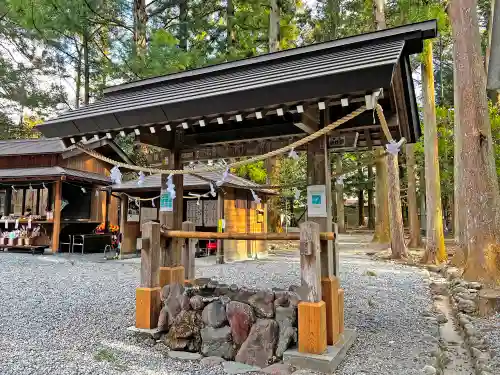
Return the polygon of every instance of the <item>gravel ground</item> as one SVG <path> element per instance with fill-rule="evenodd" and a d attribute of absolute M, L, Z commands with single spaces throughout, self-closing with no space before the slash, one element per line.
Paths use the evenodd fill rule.
<path fill-rule="evenodd" d="M 481 318 L 477 317 L 472 319 L 472 323 L 475 328 L 482 334 L 483 338 L 487 341 L 491 355 L 491 359 L 488 365 L 490 366 L 493 374 L 500 374 L 500 313 L 496 313 L 498 314 L 488 317 Z"/>
<path fill-rule="evenodd" d="M 206 368 L 195 362 L 186 363 L 165 358 L 161 350 L 149 348 L 148 344 L 126 334 L 125 328 L 134 324 L 135 288 L 139 279 L 139 266 L 131 262 L 95 262 L 85 258 L 76 257 L 72 260 L 62 257 L 0 253 L 0 375 L 35 374 L 166 374 L 224 374 L 220 366 Z M 430 330 L 422 313 L 430 303 L 429 291 L 419 271 L 411 268 L 373 261 L 363 256 L 344 253 L 341 257 L 341 280 L 345 291 L 346 327 L 357 327 L 358 339 L 338 371 L 337 375 L 364 374 L 419 374 L 426 361 L 425 353 L 428 349 L 424 336 Z M 197 269 L 198 276 L 211 276 L 228 283 L 259 287 L 284 287 L 299 283 L 299 262 L 295 252 L 291 251 L 278 256 L 271 256 L 269 260 L 256 261 L 218 266 L 203 265 Z M 366 275 L 367 270 L 374 272 L 375 276 Z"/>

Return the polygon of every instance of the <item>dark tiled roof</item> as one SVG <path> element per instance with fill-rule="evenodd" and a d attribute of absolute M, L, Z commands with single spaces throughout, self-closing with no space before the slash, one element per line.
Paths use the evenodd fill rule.
<path fill-rule="evenodd" d="M 16 178 L 31 177 L 53 177 L 64 176 L 104 183 L 109 185 L 111 181 L 109 177 L 94 173 L 55 166 L 55 167 L 20 168 L 4 169 L 0 169 L 0 179 L 5 180 Z"/>
<path fill-rule="evenodd" d="M 37 127 L 45 135 L 51 137 L 64 137 L 105 132 L 144 125 L 212 115 L 250 108 L 266 107 L 282 103 L 307 100 L 316 97 L 324 97 L 376 89 L 390 85 L 394 68 L 402 56 L 422 51 L 422 39 L 436 37 L 436 21 L 429 21 L 289 50 L 204 68 L 122 85 L 113 90 L 109 88 L 104 98 L 89 105 L 65 113 Z M 299 89 L 289 90 L 298 83 L 308 84 L 308 90 Z M 360 71 L 369 72 L 369 80 L 358 75 Z"/>
<path fill-rule="evenodd" d="M 146 190 L 160 190 L 161 186 L 161 176 L 157 174 L 146 176 L 142 185 L 138 185 L 138 180 L 131 180 L 118 185 L 113 185 L 113 191 L 140 190 L 138 189 Z M 200 178 L 195 175 L 184 175 L 184 187 L 209 187 L 209 180 L 215 182 L 221 179 L 222 175 L 222 172 L 204 172 L 196 174 L 204 178 Z M 232 174 L 228 174 L 228 178 L 224 182 L 230 186 L 245 188 L 255 188 L 256 190 L 260 190 L 260 185 L 246 179 L 236 176 Z M 268 193 L 274 193 L 270 190 L 267 190 Z"/>
<path fill-rule="evenodd" d="M 49 139 L 41 138 L 39 139 L 32 139 L 10 140 L 0 141 L 0 156 L 20 155 L 43 154 L 49 154 L 54 153 L 58 154 L 66 151 L 66 147 L 60 138 L 51 138 Z"/>

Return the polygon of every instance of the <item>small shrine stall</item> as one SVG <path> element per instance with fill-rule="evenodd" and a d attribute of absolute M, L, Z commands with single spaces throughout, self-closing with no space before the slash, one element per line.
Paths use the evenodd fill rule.
<path fill-rule="evenodd" d="M 211 192 L 210 183 L 215 188 L 219 174 L 212 172 L 205 172 L 195 175 L 184 175 L 183 221 L 189 221 L 193 223 L 197 231 L 210 232 L 267 233 L 267 199 L 269 195 L 275 194 L 272 190 L 260 189 L 258 184 L 229 173 L 224 184 Z M 134 252 L 141 247 L 140 241 L 142 224 L 148 221 L 159 221 L 161 180 L 161 175 L 145 176 L 143 181 L 134 180 L 111 186 L 113 193 L 119 194 L 122 202 L 120 224 L 122 231 L 122 236 L 121 250 L 122 254 Z M 198 240 L 197 252 L 203 254 L 212 254 L 217 253 L 217 262 L 243 260 L 251 258 L 261 258 L 267 254 L 267 248 L 266 241 L 220 240 Z M 253 190 L 261 198 L 261 203 L 256 203 L 249 188 Z"/>
<path fill-rule="evenodd" d="M 91 234 L 99 224 L 104 223 L 118 225 L 118 200 L 105 190 L 111 184 L 110 175 L 110 166 L 83 153 L 74 147 L 66 148 L 61 139 L 55 139 L 33 139 L 0 141 L 0 247 L 9 249 L 42 250 L 49 247 L 55 252 L 72 250 L 72 234 Z M 112 140 L 94 140 L 86 143 L 87 147 L 98 150 L 112 157 L 127 161 L 127 157 Z"/>

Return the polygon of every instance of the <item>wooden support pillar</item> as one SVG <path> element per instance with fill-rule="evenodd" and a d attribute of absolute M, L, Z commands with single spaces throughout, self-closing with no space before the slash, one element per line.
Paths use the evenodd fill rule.
<path fill-rule="evenodd" d="M 189 280 L 191 281 L 195 279 L 195 256 L 197 239 L 185 239 L 182 255 L 182 264 L 184 268 L 185 275 L 184 276 L 184 280 Z M 195 224 L 189 221 L 187 221 L 182 223 L 182 231 L 195 231 Z"/>
<path fill-rule="evenodd" d="M 5 199 L 4 210 L 3 215 L 5 216 L 9 216 L 10 212 L 11 203 L 12 199 L 12 190 L 11 188 L 7 188 L 6 190 Z"/>
<path fill-rule="evenodd" d="M 161 287 L 172 282 L 184 282 L 184 269 L 182 266 L 182 252 L 184 240 L 179 238 L 171 238 L 166 241 L 166 245 L 162 247 L 160 258 L 160 285 Z M 171 210 L 165 210 L 160 206 L 160 223 L 169 229 L 178 230 L 182 229 L 183 215 L 183 184 L 184 176 L 179 174 L 172 177 L 172 181 L 175 186 L 176 197 L 173 201 Z M 167 164 L 170 169 L 178 170 L 182 169 L 181 156 L 181 150 L 183 142 L 184 133 L 182 129 L 177 129 L 175 135 L 171 152 Z M 168 175 L 161 174 L 162 194 L 167 188 L 167 181 Z"/>
<path fill-rule="evenodd" d="M 308 185 L 325 185 L 326 201 L 326 215 L 322 217 L 312 217 L 308 212 L 308 220 L 319 224 L 321 231 L 332 232 L 332 204 L 331 171 L 331 166 L 327 144 L 327 136 L 322 136 L 313 141 L 308 143 L 307 156 L 307 181 Z M 321 253 L 322 272 L 320 276 L 327 277 L 335 273 L 337 268 L 336 254 L 333 241 L 329 241 L 328 247 L 327 251 Z M 321 127 L 329 123 L 328 111 L 323 111 L 321 119 Z"/>
<path fill-rule="evenodd" d="M 221 220 L 224 220 L 224 196 L 222 190 L 219 190 L 217 194 L 217 211 L 218 225 L 222 226 L 218 229 L 223 233 L 224 229 L 221 224 L 222 224 Z M 216 264 L 223 264 L 225 263 L 224 256 L 224 240 L 217 240 L 217 249 Z"/>
<path fill-rule="evenodd" d="M 159 286 L 159 274 L 160 242 L 160 224 L 153 222 L 148 222 L 143 225 L 142 234 L 143 235 L 141 256 L 140 287 L 136 289 L 136 328 L 149 329 L 156 328 L 158 321 L 161 304 L 160 297 L 161 288 Z"/>
<path fill-rule="evenodd" d="M 104 230 L 106 234 L 107 233 L 109 232 L 109 216 L 110 202 L 111 192 L 109 188 L 107 188 L 105 192 L 106 193 L 105 200 L 105 211 L 104 220 L 105 226 Z"/>
<path fill-rule="evenodd" d="M 62 180 L 58 179 L 60 180 L 56 180 L 54 188 L 54 201 L 53 220 L 52 243 L 52 252 L 55 253 L 59 251 L 59 237 L 61 228 L 61 224 L 62 190 Z"/>
<path fill-rule="evenodd" d="M 23 188 L 22 193 L 22 200 L 21 211 L 21 215 L 23 215 L 25 214 L 26 206 L 26 189 Z"/>
<path fill-rule="evenodd" d="M 121 240 L 120 259 L 123 259 L 124 251 L 124 245 L 126 242 L 126 238 L 124 237 L 131 235 L 128 231 L 125 230 L 126 226 L 127 218 L 128 202 L 128 198 L 125 194 L 121 194 L 120 207 L 120 221 L 119 223 L 121 236 Z"/>
<path fill-rule="evenodd" d="M 38 215 L 40 214 L 40 197 L 42 189 L 36 189 L 37 193 L 36 205 L 35 214 Z"/>
<path fill-rule="evenodd" d="M 301 288 L 303 292 L 301 296 L 303 300 L 298 306 L 298 351 L 304 353 L 321 354 L 326 350 L 327 342 L 326 326 L 327 322 L 326 311 L 326 303 L 322 300 L 321 269 L 320 225 L 314 222 L 308 221 L 300 225 L 300 254 L 301 276 L 302 284 Z"/>

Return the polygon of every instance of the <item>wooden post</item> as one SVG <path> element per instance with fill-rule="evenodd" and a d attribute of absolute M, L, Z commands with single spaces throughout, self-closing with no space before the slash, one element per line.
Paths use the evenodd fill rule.
<path fill-rule="evenodd" d="M 25 214 L 26 206 L 26 189 L 23 189 L 22 192 L 22 200 L 21 211 L 21 215 L 23 215 Z"/>
<path fill-rule="evenodd" d="M 108 187 L 105 192 L 106 193 L 105 200 L 105 210 L 104 221 L 105 225 L 104 232 L 107 233 L 109 232 L 109 219 L 110 199 L 111 193 Z"/>
<path fill-rule="evenodd" d="M 119 223 L 121 236 L 121 240 L 120 259 L 123 259 L 124 251 L 125 236 L 127 235 L 127 231 L 125 230 L 126 224 L 127 215 L 128 203 L 128 198 L 125 194 L 121 194 L 120 209 L 120 221 Z"/>
<path fill-rule="evenodd" d="M 60 179 L 56 180 L 54 190 L 54 201 L 53 220 L 52 243 L 52 252 L 54 253 L 58 252 L 59 248 L 59 236 L 61 228 L 61 210 L 62 204 L 61 206 L 62 200 L 62 182 Z"/>
<path fill-rule="evenodd" d="M 321 249 L 319 231 L 320 233 L 320 225 L 311 221 L 300 224 L 300 253 L 302 292 L 302 296 L 304 302 L 299 303 L 298 310 L 298 348 L 299 352 L 305 353 L 322 354 L 326 349 L 327 342 L 326 325 L 326 306 L 325 302 L 321 300 L 322 294 L 320 268 L 320 253 Z"/>
<path fill-rule="evenodd" d="M 3 215 L 5 216 L 9 216 L 10 212 L 11 203 L 12 199 L 12 190 L 11 188 L 7 188 L 6 190 L 5 199 L 4 210 Z"/>
<path fill-rule="evenodd" d="M 184 270 L 181 265 L 182 261 L 182 251 L 184 240 L 179 238 L 172 238 L 167 241 L 165 246 L 162 246 L 160 261 L 160 286 L 162 287 L 171 282 L 184 282 Z M 174 175 L 171 180 L 175 186 L 176 193 L 176 197 L 173 201 L 173 208 L 171 212 L 160 211 L 160 223 L 170 229 L 181 229 L 183 220 L 183 175 Z M 168 165 L 170 169 L 182 169 L 182 164 L 180 159 L 184 133 L 181 129 L 177 129 L 175 135 L 173 145 L 168 161 Z M 167 181 L 168 175 L 161 175 L 162 190 L 167 189 Z"/>
<path fill-rule="evenodd" d="M 184 243 L 182 257 L 182 264 L 184 268 L 184 279 L 191 281 L 195 278 L 195 258 L 196 244 L 197 240 L 193 239 L 186 239 Z M 182 231 L 195 231 L 195 225 L 191 222 L 187 221 L 182 223 Z"/>
<path fill-rule="evenodd" d="M 220 222 L 220 220 L 224 220 L 224 197 L 222 191 L 223 190 L 219 190 L 217 194 L 217 210 L 218 226 Z M 217 249 L 216 264 L 224 264 L 224 240 L 218 240 L 217 243 Z M 219 229 L 222 231 L 225 229 L 221 228 Z"/>
<path fill-rule="evenodd" d="M 160 299 L 159 274 L 160 242 L 160 224 L 152 222 L 148 222 L 143 225 L 142 232 L 143 236 L 141 256 L 140 287 L 136 289 L 136 328 L 149 329 L 156 328 L 158 320 L 161 303 Z"/>
<path fill-rule="evenodd" d="M 331 172 L 327 142 L 327 137 L 323 136 L 316 139 L 308 144 L 307 155 L 307 179 L 308 185 L 325 185 L 327 214 L 326 217 L 308 217 L 308 220 L 319 224 L 320 231 L 332 232 L 332 204 L 331 181 Z M 323 267 L 321 276 L 326 277 L 333 274 L 335 267 L 335 262 L 333 242 L 330 243 L 326 252 L 321 253 Z M 329 121 L 328 111 L 323 111 L 321 118 L 321 127 L 330 122 Z"/>

